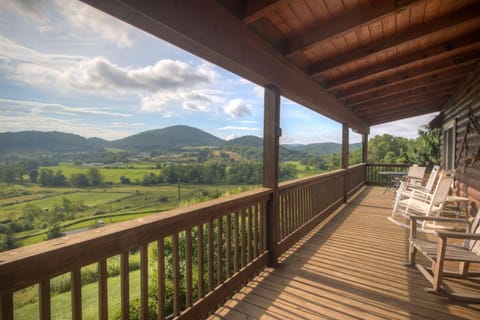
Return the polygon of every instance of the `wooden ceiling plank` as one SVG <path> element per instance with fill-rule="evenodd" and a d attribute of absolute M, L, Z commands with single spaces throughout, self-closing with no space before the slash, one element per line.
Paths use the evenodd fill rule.
<path fill-rule="evenodd" d="M 409 87 L 405 90 L 394 91 L 385 95 L 381 95 L 379 94 L 373 95 L 369 98 L 361 100 L 360 102 L 348 104 L 350 108 L 354 109 L 357 107 L 363 106 L 371 104 L 378 104 L 389 101 L 390 99 L 395 100 L 407 96 L 413 96 L 425 94 L 429 94 L 430 92 L 439 90 L 450 91 L 456 91 L 458 88 L 458 81 L 453 81 L 449 80 L 442 83 L 430 85 L 430 84 L 419 86 L 421 87 L 410 89 Z"/>
<path fill-rule="evenodd" d="M 385 97 L 381 97 L 376 100 L 371 101 L 356 105 L 351 107 L 354 112 L 368 109 L 374 107 L 381 107 L 390 105 L 394 105 L 395 103 L 407 100 L 420 99 L 426 99 L 439 96 L 445 94 L 452 94 L 456 92 L 457 88 L 456 86 L 444 86 L 438 88 L 434 87 L 429 90 L 412 90 L 410 94 L 408 93 L 398 94 L 393 96 Z"/>
<path fill-rule="evenodd" d="M 397 5 L 395 0 L 383 0 L 372 7 L 357 10 L 357 11 L 348 13 L 348 18 L 344 17 L 345 18 L 336 19 L 325 24 L 321 24 L 301 34 L 290 39 L 289 43 L 285 52 L 286 56 L 289 56 L 300 53 L 303 51 L 308 50 L 322 42 L 329 41 L 362 27 L 366 27 L 370 24 L 397 10 L 402 10 L 415 4 L 418 0 L 407 1 L 399 7 Z"/>
<path fill-rule="evenodd" d="M 281 89 L 282 95 L 296 102 L 339 122 L 344 123 L 361 132 L 369 133 L 368 125 L 355 115 L 350 110 L 298 68 L 287 60 L 270 45 L 253 32 L 218 3 L 212 0 L 196 1 L 172 1 L 122 0 L 114 1 L 92 0 L 83 0 L 88 4 L 171 43 L 253 82 L 262 86 L 273 85 Z"/>
<path fill-rule="evenodd" d="M 246 24 L 251 24 L 272 12 L 276 10 L 283 5 L 287 5 L 289 1 L 287 0 L 249 0 L 246 4 L 244 11 L 243 22 Z"/>
<path fill-rule="evenodd" d="M 372 105 L 368 107 L 363 108 L 359 110 L 355 109 L 354 112 L 361 117 L 370 114 L 381 112 L 383 113 L 392 110 L 402 109 L 408 105 L 422 105 L 432 101 L 441 100 L 447 99 L 452 97 L 453 92 L 442 92 L 431 96 L 417 97 L 410 97 L 395 101 L 389 104 L 385 103 L 377 105 Z"/>
<path fill-rule="evenodd" d="M 367 45 L 334 57 L 334 58 L 317 62 L 312 65 L 311 70 L 311 77 L 321 76 L 323 72 L 354 60 L 365 58 L 371 55 L 374 55 L 389 49 L 414 40 L 429 36 L 433 33 L 442 32 L 446 32 L 451 29 L 474 20 L 480 19 L 478 12 L 480 12 L 480 1 L 447 17 L 443 17 L 421 25 L 411 28 L 407 31 L 403 32 L 391 37 Z"/>
<path fill-rule="evenodd" d="M 449 58 L 456 54 L 461 54 L 480 47 L 480 32 L 473 33 L 459 39 L 444 42 L 421 51 L 414 52 L 410 54 L 378 64 L 360 71 L 350 74 L 345 75 L 336 79 L 327 82 L 326 89 L 337 89 L 344 86 L 348 86 L 372 76 L 386 72 L 390 72 L 395 69 L 424 60 L 426 61 L 433 59 L 440 59 L 443 57 Z"/>
<path fill-rule="evenodd" d="M 430 113 L 441 111 L 443 106 L 447 101 L 445 100 L 443 101 L 437 101 L 425 106 L 418 106 L 410 110 L 405 111 L 401 111 L 397 113 L 388 113 L 384 115 L 380 115 L 377 117 L 375 116 L 363 118 L 372 126 L 389 122 L 396 121 L 413 117 Z"/>
<path fill-rule="evenodd" d="M 423 78 L 419 78 L 411 81 L 393 86 L 378 88 L 379 89 L 365 92 L 361 92 L 350 96 L 345 99 L 343 99 L 345 104 L 349 106 L 359 103 L 365 102 L 383 96 L 387 97 L 391 95 L 405 93 L 415 89 L 422 88 L 426 86 L 440 86 L 449 84 L 458 85 L 460 80 L 461 79 L 465 78 L 465 72 L 469 71 L 466 68 L 465 70 L 455 71 L 427 77 L 427 79 Z"/>
<path fill-rule="evenodd" d="M 413 80 L 418 78 L 422 78 L 443 73 L 444 72 L 457 69 L 461 69 L 472 65 L 479 61 L 480 58 L 477 56 L 472 59 L 460 63 L 448 65 L 447 66 L 440 64 L 432 64 L 406 72 L 383 78 L 378 81 L 373 81 L 365 83 L 343 90 L 337 91 L 337 98 L 344 98 L 361 92 L 372 91 L 382 87 L 390 87 Z"/>

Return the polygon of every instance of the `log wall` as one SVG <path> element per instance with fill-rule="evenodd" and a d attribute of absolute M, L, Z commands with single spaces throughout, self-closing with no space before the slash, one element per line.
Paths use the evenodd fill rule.
<path fill-rule="evenodd" d="M 443 110 L 443 122 L 446 123 L 454 118 L 455 122 L 455 180 L 456 194 L 467 196 L 471 199 L 469 205 L 469 209 L 471 216 L 477 214 L 480 203 L 480 64 L 476 68 Z M 443 152 L 440 158 L 443 163 Z M 445 144 L 442 139 L 442 146 Z M 442 147 L 441 152 L 445 149 Z"/>

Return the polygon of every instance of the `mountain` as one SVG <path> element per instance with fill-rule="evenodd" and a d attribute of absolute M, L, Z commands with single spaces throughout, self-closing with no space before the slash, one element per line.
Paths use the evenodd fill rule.
<path fill-rule="evenodd" d="M 263 148 L 263 139 L 257 136 L 249 135 L 248 136 L 244 136 L 227 141 L 222 145 L 226 147 L 233 146 L 242 146 L 259 148 Z"/>
<path fill-rule="evenodd" d="M 103 151 L 107 141 L 99 138 L 91 139 L 87 139 L 78 135 L 53 131 L 55 132 L 22 131 L 24 132 L 12 132 L 0 133 L 0 154 L 14 153 L 21 154 L 50 153 L 63 153 L 78 152 Z"/>
<path fill-rule="evenodd" d="M 225 141 L 219 138 L 199 129 L 182 125 L 178 125 L 160 129 L 147 131 L 137 134 L 118 140 L 112 141 L 109 146 L 121 149 L 132 151 L 170 150 L 179 149 L 186 147 L 205 146 L 221 146 Z"/>
<path fill-rule="evenodd" d="M 291 144 L 281 145 L 284 147 L 291 150 L 299 151 L 319 156 L 334 153 L 341 153 L 342 149 L 342 144 L 330 142 L 324 143 L 316 143 L 305 145 Z M 362 144 L 360 143 L 355 143 L 349 145 L 350 151 L 352 151 L 361 148 Z"/>

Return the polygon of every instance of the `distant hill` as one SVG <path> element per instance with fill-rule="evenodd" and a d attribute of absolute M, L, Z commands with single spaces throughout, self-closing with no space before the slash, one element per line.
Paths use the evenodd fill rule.
<path fill-rule="evenodd" d="M 263 148 L 263 139 L 257 136 L 249 135 L 248 136 L 244 136 L 230 140 L 226 141 L 223 145 L 224 146 L 243 146 L 250 147 Z"/>
<path fill-rule="evenodd" d="M 199 129 L 187 126 L 179 125 L 160 129 L 147 131 L 137 134 L 118 140 L 112 141 L 108 146 L 133 151 L 169 150 L 180 149 L 185 147 L 204 146 L 219 146 L 225 142 L 219 138 Z"/>
<path fill-rule="evenodd" d="M 114 141 L 108 141 L 98 138 L 86 138 L 73 134 L 61 132 L 49 132 L 29 131 L 0 133 L 0 156 L 4 158 L 11 155 L 26 155 L 33 156 L 48 153 L 63 153 L 103 151 L 107 148 L 114 148 L 134 152 L 167 151 L 179 150 L 190 147 L 215 146 L 233 150 L 241 150 L 251 148 L 255 149 L 256 157 L 260 156 L 263 145 L 263 139 L 252 135 L 240 137 L 232 140 L 226 141 L 199 129 L 182 125 L 178 125 L 160 129 L 147 131 Z M 282 159 L 296 159 L 306 154 L 317 155 L 322 155 L 341 152 L 341 143 L 316 143 L 306 145 L 292 144 L 280 145 L 280 155 Z M 360 143 L 350 145 L 350 150 L 355 150 L 361 147 Z"/>
<path fill-rule="evenodd" d="M 341 153 L 342 149 L 342 145 L 339 143 L 328 142 L 324 143 L 316 143 L 304 145 L 292 144 L 281 145 L 284 147 L 291 150 L 299 151 L 318 156 L 323 155 L 334 153 Z M 362 144 L 360 143 L 350 144 L 350 150 L 353 151 L 357 149 L 361 148 Z"/>
<path fill-rule="evenodd" d="M 100 151 L 104 150 L 104 146 L 108 141 L 99 138 L 87 139 L 78 135 L 68 133 L 56 132 L 22 131 L 24 132 L 14 132 L 0 133 L 0 154 L 14 153 L 19 154 L 30 153 L 62 153 L 77 152 Z"/>

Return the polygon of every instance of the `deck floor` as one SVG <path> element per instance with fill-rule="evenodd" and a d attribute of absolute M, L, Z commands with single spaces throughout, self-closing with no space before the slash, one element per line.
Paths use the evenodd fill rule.
<path fill-rule="evenodd" d="M 278 268 L 265 270 L 215 312 L 209 319 L 436 319 L 480 319 L 480 304 L 472 304 L 453 302 L 443 297 L 424 292 L 424 288 L 429 286 L 428 281 L 415 269 L 403 265 L 407 258 L 408 248 L 408 231 L 386 220 L 392 209 L 392 193 L 383 194 L 383 187 L 366 187 L 360 194 L 323 224 L 318 226 L 282 257 Z M 480 278 L 466 282 L 450 279 L 447 285 L 480 292 Z"/>

